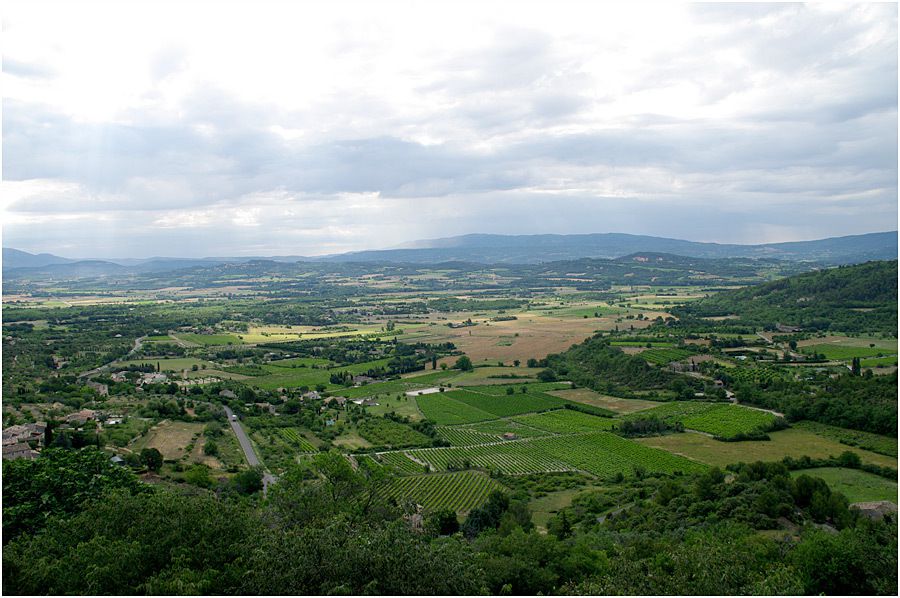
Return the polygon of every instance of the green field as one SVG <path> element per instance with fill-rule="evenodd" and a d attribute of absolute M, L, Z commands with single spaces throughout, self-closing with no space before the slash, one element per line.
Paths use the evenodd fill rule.
<path fill-rule="evenodd" d="M 247 383 L 265 390 L 273 390 L 280 387 L 293 388 L 304 386 L 312 388 L 321 383 L 338 394 L 346 396 L 345 391 L 352 391 L 330 382 L 331 373 L 342 372 L 348 372 L 352 374 L 360 374 L 372 369 L 386 366 L 390 359 L 382 359 L 332 368 L 290 367 L 280 367 L 277 361 L 262 366 L 271 374 L 253 379 Z"/>
<path fill-rule="evenodd" d="M 486 412 L 454 399 L 445 391 L 444 393 L 434 393 L 420 396 L 416 398 L 419 409 L 426 418 L 440 425 L 447 425 L 471 423 L 497 418 L 493 414 Z"/>
<path fill-rule="evenodd" d="M 615 419 L 595 416 L 569 409 L 561 409 L 541 413 L 516 417 L 512 420 L 526 425 L 553 433 L 562 434 L 581 433 L 612 429 L 616 423 Z"/>
<path fill-rule="evenodd" d="M 171 371 L 180 372 L 181 370 L 190 369 L 195 365 L 200 369 L 212 369 L 218 367 L 206 360 L 188 357 L 184 358 L 159 358 L 147 357 L 140 359 L 134 359 L 115 363 L 114 366 L 123 367 L 127 367 L 131 365 L 139 366 L 145 364 L 150 364 L 156 367 L 158 363 L 161 372 Z"/>
<path fill-rule="evenodd" d="M 824 437 L 829 438 L 850 446 L 854 446 L 888 456 L 898 457 L 898 439 L 872 433 L 852 430 L 810 421 L 802 421 L 792 424 L 794 428 L 805 430 Z"/>
<path fill-rule="evenodd" d="M 674 361 L 678 361 L 690 357 L 693 353 L 684 349 L 672 348 L 652 348 L 640 353 L 639 356 L 652 364 L 660 365 L 664 365 Z"/>
<path fill-rule="evenodd" d="M 708 433 L 720 438 L 733 438 L 737 436 L 770 429 L 775 422 L 776 418 L 773 414 L 761 411 L 733 405 L 722 405 L 705 412 L 686 417 L 681 421 L 686 428 Z"/>
<path fill-rule="evenodd" d="M 868 451 L 851 447 L 804 430 L 792 428 L 769 433 L 770 440 L 731 442 L 721 442 L 703 434 L 690 432 L 637 439 L 637 443 L 658 448 L 708 464 L 721 467 L 740 462 L 767 461 L 779 461 L 786 456 L 797 458 L 804 456 L 819 458 L 836 457 L 846 451 L 858 454 L 863 461 L 877 465 L 897 468 L 897 459 Z"/>
<path fill-rule="evenodd" d="M 898 362 L 898 355 L 891 355 L 893 356 L 865 358 L 860 360 L 861 367 L 897 366 Z"/>
<path fill-rule="evenodd" d="M 728 404 L 704 402 L 672 402 L 633 414 L 628 418 L 657 417 L 670 423 L 681 422 L 686 428 L 724 438 L 732 438 L 741 434 L 748 434 L 756 431 L 769 429 L 775 422 L 775 416 L 769 413 L 745 407 Z"/>
<path fill-rule="evenodd" d="M 828 360 L 849 360 L 855 357 L 871 357 L 884 356 L 897 353 L 896 348 L 892 349 L 863 346 L 848 346 L 826 343 L 806 346 L 801 348 L 801 352 L 811 354 L 815 353 L 824 355 Z"/>
<path fill-rule="evenodd" d="M 825 467 L 793 471 L 792 476 L 796 477 L 803 474 L 823 479 L 832 489 L 845 495 L 851 503 L 886 500 L 898 503 L 898 486 L 897 482 L 863 471 L 853 469 Z"/>
<path fill-rule="evenodd" d="M 427 511 L 449 509 L 459 512 L 467 512 L 483 503 L 491 492 L 505 489 L 502 485 L 481 472 L 467 471 L 443 474 L 423 475 L 401 477 L 391 481 L 384 492 L 399 502 L 408 500 L 420 505 Z"/>
<path fill-rule="evenodd" d="M 441 393 L 445 396 L 479 410 L 489 413 L 498 418 L 551 409 L 559 407 L 565 404 L 564 400 L 542 393 L 514 393 L 510 395 L 504 394 L 491 395 L 469 390 L 458 390 L 449 392 Z"/>
<path fill-rule="evenodd" d="M 239 345 L 243 343 L 240 338 L 236 336 L 228 334 L 211 334 L 211 335 L 187 333 L 180 333 L 174 336 L 180 340 L 191 343 L 210 346 L 221 345 Z"/>

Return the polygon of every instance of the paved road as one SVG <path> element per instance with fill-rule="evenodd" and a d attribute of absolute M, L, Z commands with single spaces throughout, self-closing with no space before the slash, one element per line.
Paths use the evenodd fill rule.
<path fill-rule="evenodd" d="M 230 424 L 246 457 L 248 464 L 252 467 L 256 467 L 262 465 L 254 450 L 251 442 L 249 438 L 246 434 L 240 422 L 234 418 L 233 411 L 227 406 L 223 406 Z M 275 482 L 276 478 L 267 471 L 264 471 L 263 479 L 264 487 L 264 494 L 266 494 L 269 484 Z"/>
<path fill-rule="evenodd" d="M 90 377 L 100 373 L 110 368 L 115 363 L 122 360 L 125 360 L 140 349 L 146 336 L 143 336 L 135 339 L 133 347 L 125 357 L 118 358 L 108 363 L 88 371 L 79 374 L 78 378 Z"/>

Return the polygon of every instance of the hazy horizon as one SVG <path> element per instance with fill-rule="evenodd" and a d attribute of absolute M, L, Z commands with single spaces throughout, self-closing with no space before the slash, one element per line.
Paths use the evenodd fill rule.
<path fill-rule="evenodd" d="M 438 3 L 415 5 L 393 2 L 288 5 L 264 2 L 220 4 L 11 2 L 3 17 L 3 247 L 75 257 L 318 255 L 395 247 L 412 241 L 470 234 L 585 234 L 608 231 L 706 242 L 756 244 L 837 237 L 897 228 L 897 5 L 668 5 L 594 5 L 583 3 Z"/>

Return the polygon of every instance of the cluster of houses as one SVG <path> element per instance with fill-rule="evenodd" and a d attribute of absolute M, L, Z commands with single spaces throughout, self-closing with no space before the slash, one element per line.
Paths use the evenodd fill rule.
<path fill-rule="evenodd" d="M 39 457 L 39 452 L 31 447 L 37 447 L 43 444 L 47 424 L 43 422 L 37 422 L 12 426 L 3 430 L 2 435 L 2 456 L 3 460 L 20 458 L 33 459 Z"/>
<path fill-rule="evenodd" d="M 2 431 L 2 459 L 16 459 L 20 458 L 31 459 L 37 458 L 40 454 L 39 449 L 44 445 L 47 426 L 46 422 L 36 422 L 10 426 Z M 104 426 L 115 426 L 123 423 L 125 419 L 124 415 L 113 414 L 104 414 L 88 408 L 66 415 L 61 424 L 60 428 L 81 428 L 89 421 L 103 421 Z"/>

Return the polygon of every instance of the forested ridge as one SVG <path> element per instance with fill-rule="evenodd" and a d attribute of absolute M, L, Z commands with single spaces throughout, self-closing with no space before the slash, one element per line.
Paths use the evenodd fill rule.
<path fill-rule="evenodd" d="M 673 314 L 683 319 L 736 315 L 740 318 L 735 324 L 742 323 L 773 329 L 777 323 L 812 330 L 831 330 L 847 332 L 882 332 L 897 333 L 898 261 L 870 261 L 862 264 L 815 271 L 741 289 L 722 292 L 701 300 L 683 305 L 673 310 Z"/>

